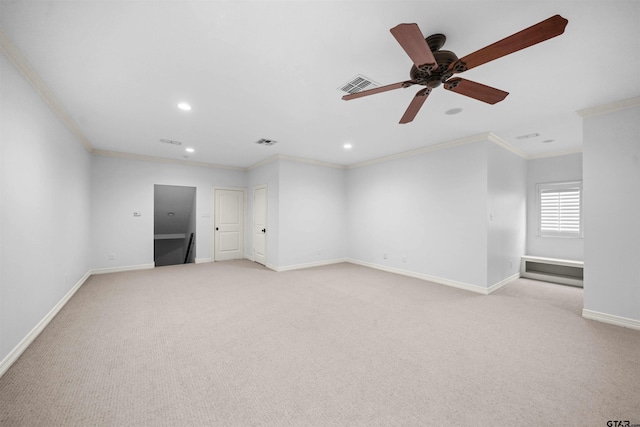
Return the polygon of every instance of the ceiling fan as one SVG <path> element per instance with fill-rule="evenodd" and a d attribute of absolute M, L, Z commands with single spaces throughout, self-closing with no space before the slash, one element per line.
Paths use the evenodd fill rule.
<path fill-rule="evenodd" d="M 555 37 L 563 33 L 568 21 L 559 15 L 555 15 L 541 22 L 465 56 L 459 59 L 454 52 L 441 49 L 447 38 L 442 34 L 435 34 L 424 38 L 417 24 L 400 24 L 390 30 L 392 34 L 413 62 L 410 72 L 410 80 L 392 84 L 343 96 L 342 100 L 350 100 L 391 90 L 418 85 L 427 86 L 417 92 L 399 123 L 404 124 L 412 121 L 433 89 L 443 84 L 445 89 L 491 104 L 502 101 L 509 93 L 504 91 L 459 77 L 451 78 L 456 73 L 461 73 L 475 67 Z"/>

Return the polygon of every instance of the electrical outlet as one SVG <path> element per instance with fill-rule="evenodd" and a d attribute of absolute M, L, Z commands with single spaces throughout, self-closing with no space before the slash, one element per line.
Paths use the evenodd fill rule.
<path fill-rule="evenodd" d="M 387 253 L 383 253 L 383 259 L 387 259 L 388 258 L 388 254 Z"/>
<path fill-rule="evenodd" d="M 115 254 L 111 253 L 108 255 L 108 259 L 111 260 L 115 260 Z"/>
<path fill-rule="evenodd" d="M 317 255 L 321 255 L 322 253 L 322 252 L 319 248 L 317 251 Z"/>
<path fill-rule="evenodd" d="M 405 263 L 407 262 L 407 256 L 403 256 L 402 258 L 402 262 Z"/>

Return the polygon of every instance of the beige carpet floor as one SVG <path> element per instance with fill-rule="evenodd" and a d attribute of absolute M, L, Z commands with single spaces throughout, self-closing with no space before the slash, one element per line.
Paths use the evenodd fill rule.
<path fill-rule="evenodd" d="M 640 423 L 640 332 L 582 319 L 582 289 L 519 279 L 489 297 L 349 264 L 341 264 L 278 274 L 247 260 L 179 266 L 91 277 L 0 380 L 0 425 L 5 426 L 532 426 L 606 426 L 609 419 Z"/>

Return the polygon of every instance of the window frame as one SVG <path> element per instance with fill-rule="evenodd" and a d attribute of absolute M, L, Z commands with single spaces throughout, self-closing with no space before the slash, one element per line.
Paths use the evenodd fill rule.
<path fill-rule="evenodd" d="M 583 238 L 583 186 L 581 180 L 576 180 L 572 181 L 550 182 L 536 184 L 536 200 L 537 204 L 536 208 L 537 226 L 537 236 L 543 238 Z M 543 193 L 555 190 L 558 192 L 570 190 L 574 190 L 577 188 L 579 192 L 579 229 L 577 232 L 562 230 L 556 231 L 546 230 L 542 231 L 542 201 L 541 197 Z"/>

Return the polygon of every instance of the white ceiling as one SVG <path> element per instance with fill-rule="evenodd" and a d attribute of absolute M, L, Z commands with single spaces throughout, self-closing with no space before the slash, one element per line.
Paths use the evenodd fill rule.
<path fill-rule="evenodd" d="M 95 149 L 183 160 L 185 146 L 196 149 L 188 160 L 245 168 L 277 153 L 346 165 L 491 131 L 528 155 L 581 149 L 582 129 L 576 110 L 640 96 L 640 1 L 252 1 L 1 1 L 0 24 Z M 388 30 L 398 24 L 416 22 L 425 35 L 442 32 L 448 39 L 444 47 L 461 57 L 558 13 L 570 21 L 563 35 L 463 73 L 463 77 L 510 92 L 506 100 L 493 106 L 438 88 L 434 90 L 413 123 L 397 124 L 419 86 L 344 102 L 337 88 L 359 73 L 383 85 L 406 80 L 412 63 Z M 279 141 L 270 147 L 253 144 L 262 137 Z M 538 132 L 542 136 L 521 142 L 515 136 Z M 161 138 L 183 141 L 182 147 L 159 143 Z M 185 100 L 194 108 L 188 113 L 175 106 Z M 443 113 L 456 106 L 464 110 L 456 116 Z M 354 145 L 349 152 L 341 147 L 347 142 Z"/>

